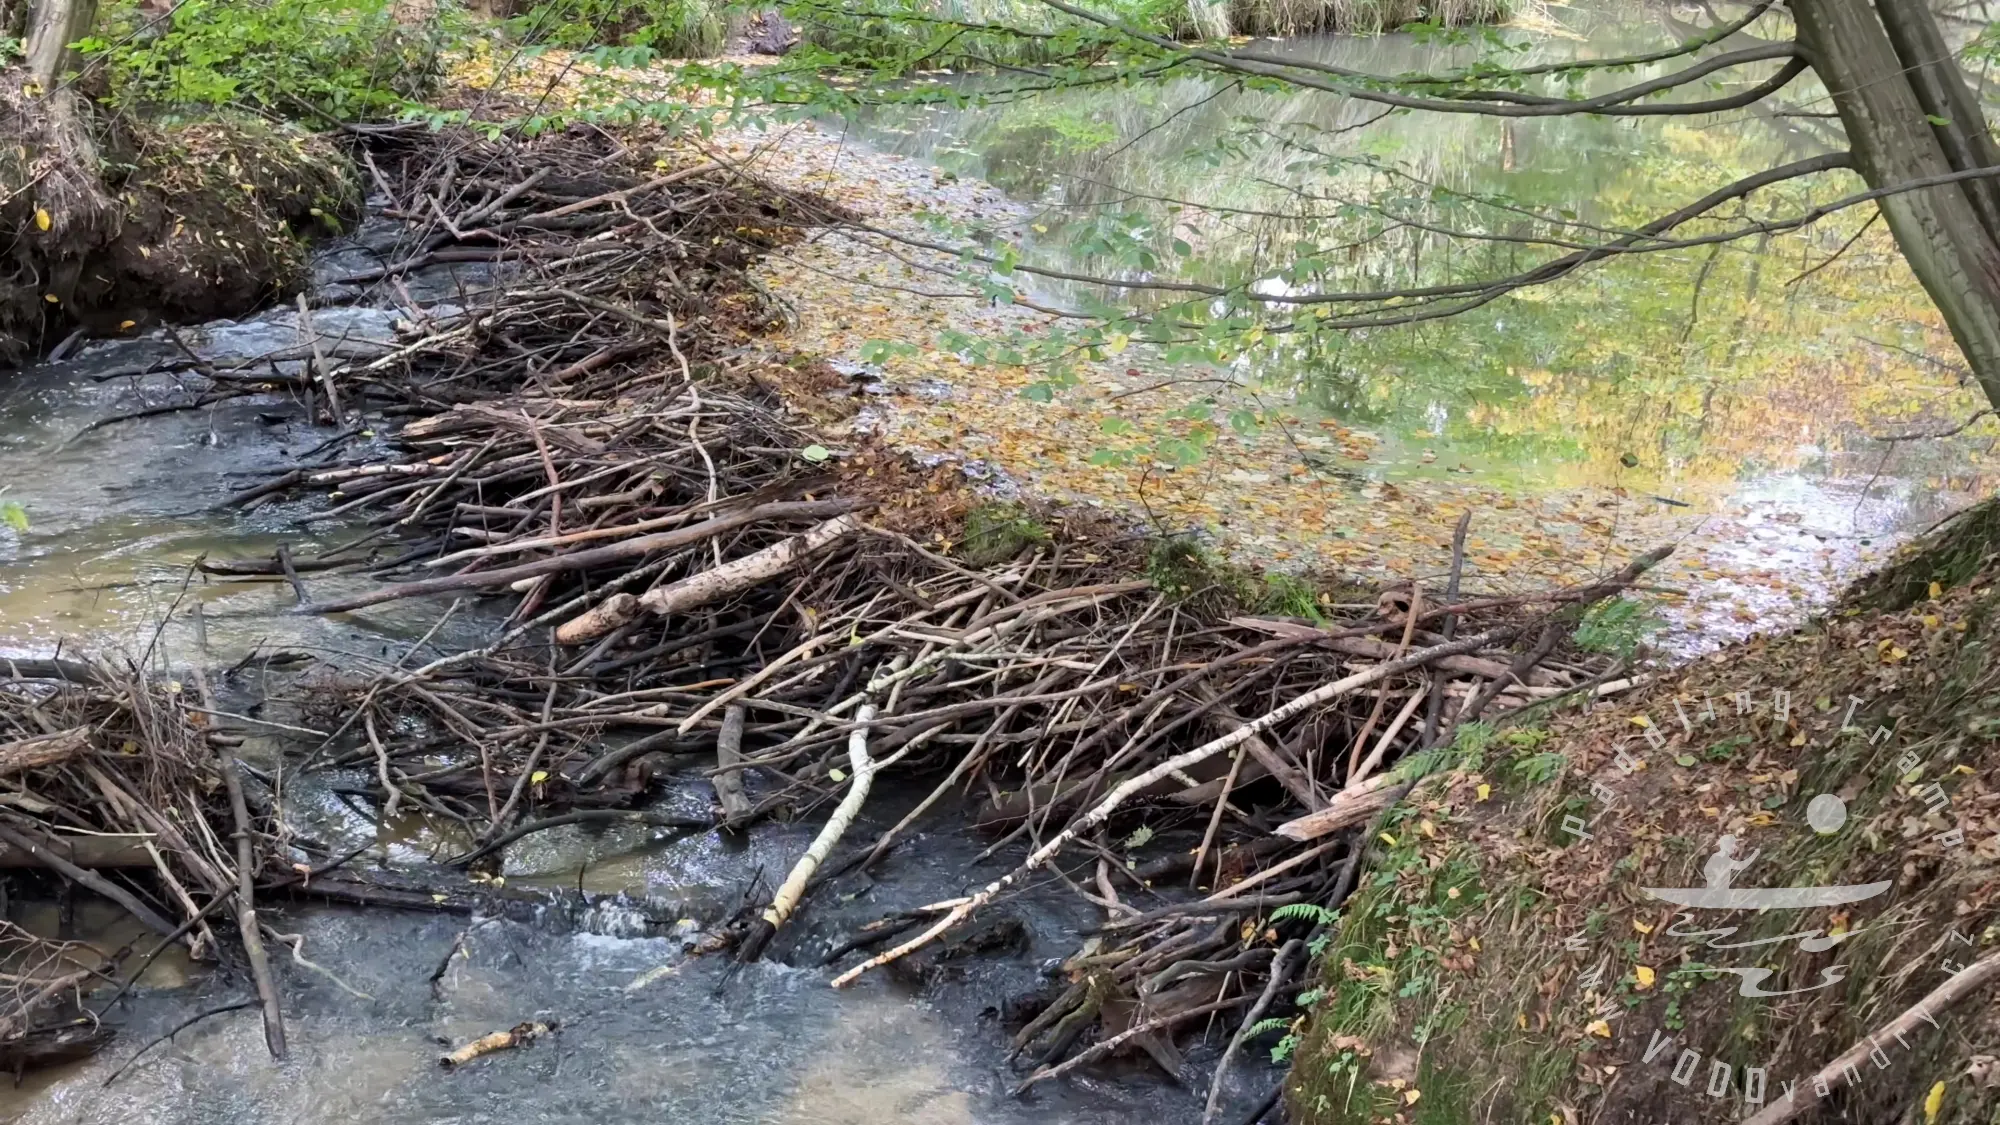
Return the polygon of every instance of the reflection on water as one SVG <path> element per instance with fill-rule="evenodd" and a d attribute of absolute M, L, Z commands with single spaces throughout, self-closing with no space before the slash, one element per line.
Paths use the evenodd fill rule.
<path fill-rule="evenodd" d="M 1445 572 L 1450 523 L 1474 509 L 1472 584 L 1501 590 L 1571 580 L 1665 542 L 1681 544 L 1661 582 L 1691 593 L 1675 613 L 1681 649 L 1704 647 L 1796 616 L 1891 545 L 1989 490 L 1995 428 L 1989 419 L 1950 439 L 1884 443 L 1879 436 L 1951 427 L 1984 403 L 1951 369 L 1956 353 L 1888 238 L 1860 207 L 1795 234 L 1623 258 L 1441 321 L 1309 340 L 1278 332 L 1207 366 L 1134 342 L 1045 405 L 1023 400 L 1037 373 L 960 364 L 947 332 L 1026 340 L 1049 326 L 1021 305 L 907 296 L 912 285 L 947 291 L 945 279 L 877 265 L 829 237 L 770 267 L 772 286 L 798 298 L 807 345 L 856 359 L 872 336 L 905 339 L 930 349 L 887 358 L 863 422 L 906 444 L 1002 469 L 1043 494 L 1120 506 L 1151 521 L 1202 528 L 1248 560 L 1286 567 L 1317 565 L 1381 580 Z M 1321 94 L 1254 92 L 1194 77 L 1129 88 L 1108 85 L 1019 100 L 879 110 L 768 159 L 787 174 L 840 160 L 863 207 L 922 236 L 928 216 L 965 233 L 1020 244 L 1024 262 L 1096 276 L 1241 281 L 1259 291 L 1380 289 L 1504 275 L 1652 219 L 1731 180 L 1838 144 L 1810 111 L 1822 93 L 1804 82 L 1759 108 L 1695 119 L 1531 119 L 1399 114 Z M 1561 10 L 1561 29 L 1509 33 L 1525 63 L 1623 54 L 1685 40 L 1692 32 L 1665 9 Z M 1396 37 L 1302 41 L 1271 48 L 1375 72 L 1442 71 L 1479 58 L 1474 46 Z M 1728 223 L 1793 213 L 1860 187 L 1846 172 L 1758 192 Z M 1016 274 L 1004 280 L 1043 305 L 1078 307 L 1108 291 Z M 1191 467 L 1170 464 L 1171 443 L 1206 433 L 1214 442 Z M 1316 262 L 1307 276 L 1283 274 L 1302 255 Z"/>
<path fill-rule="evenodd" d="M 1834 129 L 1797 111 L 1819 104 L 1822 92 L 1807 82 L 1756 108 L 1696 119 L 1383 114 L 1381 107 L 1319 94 L 1234 92 L 1218 81 L 1188 78 L 1134 89 L 1096 88 L 997 104 L 880 111 L 858 125 L 868 142 L 1004 188 L 1030 209 L 997 222 L 1035 264 L 1104 277 L 1265 279 L 1259 289 L 1289 288 L 1279 273 L 1300 254 L 1318 261 L 1313 288 L 1346 291 L 1504 275 L 1565 251 L 1556 241 L 1603 241 L 1738 176 L 1845 146 Z M 1818 269 L 1869 217 L 1862 207 L 1796 235 L 1628 258 L 1433 325 L 1358 331 L 1331 345 L 1264 347 L 1227 372 L 1243 385 L 1277 391 L 1379 438 L 1370 473 L 1437 478 L 1460 472 L 1492 484 L 1540 488 L 1617 482 L 1679 493 L 1780 471 L 1822 476 L 1875 470 L 1836 462 L 1848 451 L 1880 454 L 1864 435 L 1912 428 L 1901 420 L 1964 418 L 1978 399 L 1922 354 L 1955 360 L 1932 310 L 1879 226 L 1830 266 Z M 1621 55 L 1683 40 L 1694 32 L 1668 9 L 1561 10 L 1559 32 L 1514 32 L 1510 63 Z M 1329 64 L 1384 73 L 1443 72 L 1481 59 L 1479 47 L 1390 37 L 1299 41 L 1270 48 Z M 1983 487 L 1990 432 L 1976 441 L 1896 455 L 1894 475 L 1939 480 L 1958 492 Z M 1784 213 L 1860 189 L 1859 179 L 1838 173 L 1755 196 L 1749 214 Z M 1016 276 L 1042 299 L 1072 305 L 1107 292 Z M 1153 248 L 1152 265 L 1141 267 L 1113 228 Z M 1622 85 L 1678 63 L 1606 78 Z"/>

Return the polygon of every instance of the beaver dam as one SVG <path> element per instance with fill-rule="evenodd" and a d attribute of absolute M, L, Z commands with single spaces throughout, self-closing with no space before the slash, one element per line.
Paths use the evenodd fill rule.
<path fill-rule="evenodd" d="M 342 615 L 361 626 L 390 603 L 422 607 L 424 626 L 373 651 L 264 645 L 225 665 L 143 653 L 52 653 L 9 661 L 0 703 L 0 856 L 11 901 L 110 902 L 126 919 L 115 944 L 7 921 L 0 1057 L 16 1073 L 49 1066 L 64 1105 L 86 1085 L 135 1083 L 211 1025 L 250 1020 L 272 1057 L 311 1049 L 296 1010 L 446 990 L 493 918 L 599 926 L 614 905 L 624 928 L 717 967 L 716 990 L 767 988 L 744 972 L 761 959 L 797 967 L 788 987 L 863 991 L 882 974 L 924 991 L 1004 980 L 979 1031 L 1013 1067 L 1004 1091 L 1033 1100 L 1113 1073 L 1183 1085 L 1168 1112 L 1218 1121 L 1261 1115 L 1278 1096 L 1264 1033 L 1289 1021 L 1336 906 L 1369 878 L 1363 844 L 1460 731 L 1530 707 L 1615 695 L 1633 683 L 1625 664 L 1570 639 L 1585 611 L 1640 581 L 1665 548 L 1580 587 L 1474 598 L 1449 581 L 1381 590 L 1263 579 L 1215 564 L 1199 546 L 1068 512 L 999 503 L 881 448 L 823 446 L 787 404 L 851 394 L 847 377 L 766 338 L 785 313 L 744 271 L 759 254 L 839 212 L 750 179 L 725 159 L 578 132 L 521 143 L 385 127 L 360 138 L 380 214 L 401 224 L 370 265 L 326 278 L 286 349 L 232 363 L 186 345 L 109 377 L 177 379 L 149 416 L 282 401 L 322 431 L 303 455 L 250 472 L 224 504 L 235 510 L 283 504 L 356 533 L 313 549 L 207 554 L 182 585 L 281 583 L 296 615 Z M 593 841 L 594 855 L 669 853 L 704 839 L 759 855 L 726 894 L 662 901 L 522 878 L 523 858 L 552 838 Z M 425 1063 L 463 1071 L 591 1052 L 607 1000 L 546 1003 L 494 994 Z M 294 928 L 314 901 L 368 908 L 356 926 L 409 934 L 404 917 L 464 917 L 393 979 L 350 980 Z M 164 953 L 203 973 L 218 1001 L 138 1021 L 139 977 Z M 392 338 L 355 339 L 315 325 L 362 298 L 395 308 Z M 204 630 L 199 600 L 176 601 L 165 624 Z M 678 961 L 633 980 L 635 990 L 683 969 Z M 955 855 L 943 888 L 925 858 Z M 437 266 L 470 267 L 437 286 Z"/>

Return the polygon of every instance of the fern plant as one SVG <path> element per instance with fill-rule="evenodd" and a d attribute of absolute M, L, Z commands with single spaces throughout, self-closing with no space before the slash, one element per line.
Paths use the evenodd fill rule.
<path fill-rule="evenodd" d="M 1329 925 L 1338 919 L 1338 912 L 1313 903 L 1301 902 L 1279 906 L 1270 913 L 1269 920 L 1274 923 L 1288 920 L 1301 919 L 1309 920 L 1315 925 Z"/>

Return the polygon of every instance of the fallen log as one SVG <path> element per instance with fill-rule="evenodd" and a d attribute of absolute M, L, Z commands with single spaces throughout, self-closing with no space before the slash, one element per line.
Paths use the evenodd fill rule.
<path fill-rule="evenodd" d="M 741 592 L 791 569 L 806 557 L 861 529 L 857 517 L 845 515 L 823 522 L 804 533 L 709 570 L 654 589 L 636 597 L 624 593 L 616 596 L 558 628 L 555 638 L 559 644 L 577 644 L 599 637 L 636 619 L 642 609 L 659 617 L 697 608 Z"/>
<path fill-rule="evenodd" d="M 0 777 L 64 762 L 84 751 L 88 745 L 88 728 L 77 727 L 49 734 L 0 743 Z"/>
<path fill-rule="evenodd" d="M 344 598 L 294 606 L 289 612 L 320 614 L 345 612 L 403 598 L 471 589 L 505 587 L 522 580 L 557 573 L 582 570 L 655 552 L 683 547 L 744 526 L 772 520 L 827 517 L 845 514 L 865 506 L 862 502 L 847 500 L 776 502 L 721 515 L 691 526 L 642 536 L 601 547 L 572 552 L 506 568 L 404 582 Z"/>
<path fill-rule="evenodd" d="M 52 855 L 79 868 L 94 870 L 114 868 L 153 868 L 155 863 L 146 845 L 149 837 L 140 835 L 53 836 L 39 833 L 31 834 L 24 830 L 23 835 L 31 840 L 43 854 Z M 0 844 L 0 869 L 35 868 L 45 866 L 33 851 Z"/>
<path fill-rule="evenodd" d="M 1276 835 L 1296 841 L 1311 841 L 1347 827 L 1364 822 L 1387 805 L 1397 790 L 1400 779 L 1392 773 L 1373 776 L 1355 785 L 1337 791 L 1325 808 L 1281 824 L 1275 831 Z"/>

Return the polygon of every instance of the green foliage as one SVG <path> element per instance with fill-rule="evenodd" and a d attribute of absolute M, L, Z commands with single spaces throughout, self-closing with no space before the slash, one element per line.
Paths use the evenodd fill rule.
<path fill-rule="evenodd" d="M 103 62 L 113 104 L 183 112 L 235 106 L 281 116 L 346 122 L 393 117 L 412 100 L 431 92 L 442 73 L 440 56 L 447 38 L 443 26 L 409 27 L 395 21 L 392 0 L 183 0 L 162 32 L 148 36 L 131 34 L 141 17 L 134 8 L 113 11 L 104 35 L 81 43 L 85 55 Z"/>
<path fill-rule="evenodd" d="M 1265 589 L 1257 607 L 1259 613 L 1306 618 L 1317 624 L 1324 624 L 1325 618 L 1319 607 L 1318 594 L 1312 584 L 1294 576 L 1272 573 L 1265 576 Z"/>
<path fill-rule="evenodd" d="M 30 525 L 25 508 L 19 502 L 0 500 L 0 525 L 5 525 L 18 533 L 27 531 Z"/>
<path fill-rule="evenodd" d="M 1177 535 L 1156 540 L 1147 552 L 1146 576 L 1161 593 L 1174 600 L 1212 602 L 1211 609 L 1257 605 L 1259 589 L 1249 572 L 1228 565 L 1197 539 L 1187 535 Z"/>
<path fill-rule="evenodd" d="M 1269 920 L 1273 923 L 1296 919 L 1310 920 L 1314 925 L 1330 925 L 1339 919 L 1339 912 L 1313 903 L 1301 902 L 1284 905 L 1276 908 L 1269 914 Z"/>
<path fill-rule="evenodd" d="M 1542 784 L 1559 777 L 1567 763 L 1567 757 L 1560 752 L 1548 751 L 1527 754 L 1516 759 L 1511 765 L 1512 773 L 1530 785 Z"/>
<path fill-rule="evenodd" d="M 1575 642 L 1586 650 L 1614 655 L 1630 661 L 1649 635 L 1663 627 L 1664 623 L 1653 613 L 1649 603 L 1627 596 L 1597 602 L 1587 610 L 1574 633 Z"/>
<path fill-rule="evenodd" d="M 629 65 L 642 65 L 656 55 L 672 57 L 698 57 L 715 54 L 724 46 L 727 8 L 707 0 L 547 0 L 504 22 L 508 34 L 530 45 L 576 48 L 609 45 L 643 49 L 649 55 L 619 60 Z"/>

